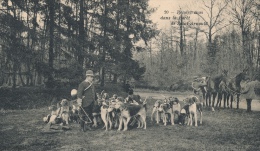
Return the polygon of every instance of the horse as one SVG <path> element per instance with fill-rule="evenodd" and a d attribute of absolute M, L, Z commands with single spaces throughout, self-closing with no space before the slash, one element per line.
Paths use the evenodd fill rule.
<path fill-rule="evenodd" d="M 219 87 L 219 91 L 217 105 L 215 106 L 221 107 L 221 104 L 222 96 L 224 96 L 224 108 L 227 108 L 225 107 L 229 108 L 229 100 L 228 102 L 227 98 L 230 97 L 229 92 L 227 88 L 227 79 L 223 79 L 220 84 Z"/>
<path fill-rule="evenodd" d="M 220 88 L 220 97 L 223 93 L 224 95 L 224 106 L 225 108 L 225 102 L 229 108 L 229 97 L 230 99 L 230 108 L 233 108 L 233 104 L 234 96 L 235 94 L 237 97 L 237 109 L 239 109 L 239 100 L 241 89 L 241 81 L 245 80 L 245 81 L 249 79 L 249 76 L 247 74 L 248 70 L 247 68 L 245 69 L 234 77 L 233 78 L 229 78 L 223 79 L 219 86 Z M 218 100 L 217 105 L 218 103 L 220 107 L 221 105 L 221 97 Z"/>
<path fill-rule="evenodd" d="M 206 96 L 206 106 L 212 106 L 212 111 L 214 111 L 215 100 L 217 95 L 220 91 L 220 90 L 219 86 L 221 82 L 225 79 L 226 79 L 228 71 L 226 70 L 222 70 L 222 73 L 213 77 L 206 77 L 206 91 L 207 89 Z M 213 96 L 213 101 L 211 105 L 211 102 L 211 96 Z"/>

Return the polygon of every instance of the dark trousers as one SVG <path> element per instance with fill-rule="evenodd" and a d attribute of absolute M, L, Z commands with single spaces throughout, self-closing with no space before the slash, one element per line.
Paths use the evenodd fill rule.
<path fill-rule="evenodd" d="M 93 117 L 92 113 L 93 107 L 93 103 L 89 105 L 90 106 L 80 108 L 79 115 L 81 118 L 80 122 L 81 128 L 83 128 L 85 123 L 85 121 L 89 122 L 88 116 L 90 118 L 93 123 Z M 83 110 L 81 109 L 83 108 Z"/>

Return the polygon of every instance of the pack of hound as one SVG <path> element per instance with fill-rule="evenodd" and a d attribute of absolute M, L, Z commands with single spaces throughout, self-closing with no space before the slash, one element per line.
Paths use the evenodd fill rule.
<path fill-rule="evenodd" d="M 129 129 L 129 126 L 133 126 L 135 125 L 139 128 L 146 129 L 147 125 L 146 119 L 147 115 L 147 96 L 143 101 L 139 95 L 129 95 L 125 98 L 118 96 L 115 94 L 110 97 L 108 93 L 103 91 L 97 94 L 98 98 L 94 106 L 95 109 L 92 114 L 93 119 L 89 119 L 88 123 L 93 123 L 92 127 L 96 127 L 104 125 L 103 128 L 106 131 L 113 129 L 121 130 L 125 131 Z M 165 126 L 169 123 L 173 126 L 176 122 L 177 117 L 177 124 L 188 125 L 192 125 L 194 121 L 196 126 L 198 126 L 197 121 L 197 112 L 201 113 L 200 114 L 200 124 L 202 124 L 202 108 L 203 104 L 199 102 L 201 101 L 195 96 L 190 96 L 182 101 L 186 104 L 181 106 L 179 99 L 176 97 L 172 97 L 166 98 L 162 100 L 157 100 L 152 108 L 151 121 L 153 121 L 155 114 L 156 118 L 156 122 L 159 124 L 161 120 Z M 43 121 L 49 125 L 49 126 L 54 125 L 70 126 L 71 123 L 79 123 L 80 119 L 79 111 L 80 107 L 77 103 L 77 99 L 69 101 L 68 99 L 63 99 L 56 104 L 52 104 L 49 109 L 51 113 L 44 117 Z M 71 96 L 75 97 L 77 93 L 76 89 L 71 90 Z M 89 115 L 86 116 L 90 117 Z"/>
<path fill-rule="evenodd" d="M 93 119 L 89 118 L 89 120 L 85 123 L 93 123 L 92 127 L 97 127 L 103 123 L 104 125 L 103 129 L 108 130 L 108 129 L 117 128 L 121 131 L 122 127 L 124 131 L 128 130 L 128 126 L 129 124 L 133 126 L 135 124 L 139 126 L 136 128 L 142 128 L 146 129 L 146 98 L 143 102 L 139 95 L 130 95 L 125 98 L 119 96 L 119 97 L 115 94 L 111 97 L 109 97 L 109 94 L 103 91 L 101 93 L 97 93 L 98 98 L 94 104 L 92 115 Z M 70 123 L 79 123 L 79 121 L 84 119 L 80 118 L 79 110 L 83 109 L 77 103 L 76 95 L 78 90 L 74 89 L 71 91 L 71 95 L 74 99 L 70 101 L 67 99 L 62 99 L 61 101 L 57 101 L 49 106 L 50 115 L 49 113 L 46 117 L 43 117 L 43 121 L 50 127 L 53 125 L 67 126 L 68 128 L 70 125 Z M 85 116 L 90 117 L 90 114 Z"/>
<path fill-rule="evenodd" d="M 200 99 L 196 96 L 195 95 L 191 95 L 183 100 L 184 101 L 181 103 L 185 105 L 181 105 L 179 99 L 176 97 L 172 97 L 166 98 L 163 100 L 157 100 L 154 104 L 151 115 L 151 121 L 153 121 L 155 115 L 156 123 L 159 124 L 161 120 L 165 126 L 169 123 L 173 125 L 176 123 L 183 125 L 188 125 L 192 126 L 194 122 L 196 127 L 197 125 L 198 127 L 197 120 L 197 111 L 200 115 L 200 124 L 202 124 L 202 110 L 203 104 Z"/>

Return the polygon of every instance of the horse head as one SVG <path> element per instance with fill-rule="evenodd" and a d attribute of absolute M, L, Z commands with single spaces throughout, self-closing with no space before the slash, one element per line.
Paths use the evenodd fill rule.
<path fill-rule="evenodd" d="M 248 68 L 244 68 L 246 69 L 243 69 L 243 71 L 235 76 L 235 81 L 236 87 L 240 87 L 241 80 L 242 81 L 246 81 L 250 79 L 249 75 L 248 74 Z"/>

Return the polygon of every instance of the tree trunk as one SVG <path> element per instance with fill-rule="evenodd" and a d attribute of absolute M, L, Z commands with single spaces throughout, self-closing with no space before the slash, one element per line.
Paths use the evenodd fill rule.
<path fill-rule="evenodd" d="M 49 62 L 48 60 L 49 65 L 49 69 L 50 69 L 48 77 L 48 83 L 52 83 L 54 79 L 53 78 L 53 74 L 52 76 L 53 71 L 54 55 L 54 14 L 55 16 L 54 6 L 55 2 L 52 0 L 48 0 L 49 14 L 49 34 L 50 38 L 49 45 Z"/>
<path fill-rule="evenodd" d="M 80 11 L 79 15 L 80 19 L 79 24 L 79 37 L 80 49 L 77 51 L 79 51 L 78 56 L 78 61 L 81 67 L 83 68 L 84 57 L 83 53 L 84 55 L 84 47 L 85 37 L 84 22 L 84 0 L 80 0 Z"/>
<path fill-rule="evenodd" d="M 184 47 L 183 36 L 183 24 L 182 26 L 183 22 L 183 19 L 181 14 L 180 19 L 180 50 L 181 56 L 183 56 L 183 52 L 184 50 L 183 51 Z"/>
<path fill-rule="evenodd" d="M 113 84 L 117 83 L 117 76 L 119 75 L 115 74 L 113 75 L 113 79 L 112 83 L 115 83 Z"/>
<path fill-rule="evenodd" d="M 107 0 L 104 0 L 104 21 L 103 19 L 104 23 L 103 21 L 104 26 L 103 41 L 103 47 L 102 54 L 102 58 L 101 62 L 102 60 L 102 63 L 101 72 L 102 70 L 101 75 L 101 86 L 103 87 L 105 83 L 105 65 L 106 51 L 107 47 L 106 49 L 107 44 L 106 46 L 106 39 L 105 41 L 107 34 L 106 36 L 107 32 L 106 26 L 107 10 Z"/>
<path fill-rule="evenodd" d="M 21 68 L 19 68 L 19 77 L 23 87 L 24 86 L 26 85 L 23 79 L 21 72 Z"/>
<path fill-rule="evenodd" d="M 16 74 L 17 68 L 17 63 L 15 60 L 13 63 L 13 69 L 12 80 L 13 84 L 12 82 L 12 88 L 15 89 L 16 87 L 16 78 L 17 72 Z"/>

